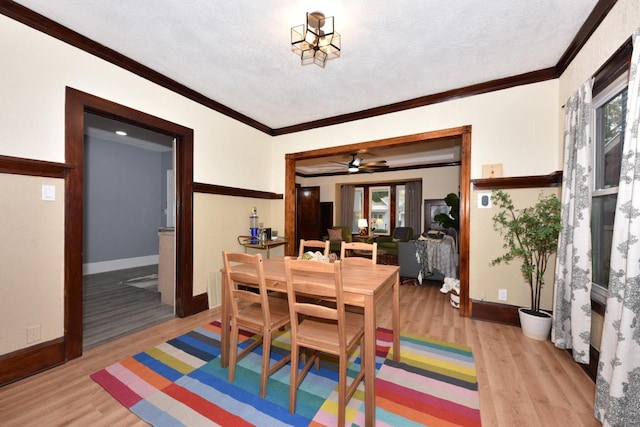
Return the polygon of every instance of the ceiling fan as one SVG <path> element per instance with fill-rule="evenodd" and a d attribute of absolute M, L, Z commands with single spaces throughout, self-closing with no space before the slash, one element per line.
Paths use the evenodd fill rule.
<path fill-rule="evenodd" d="M 389 168 L 385 160 L 374 161 L 368 162 L 363 162 L 363 159 L 359 157 L 356 157 L 356 154 L 352 154 L 352 159 L 349 163 L 345 163 L 333 162 L 343 165 L 347 166 L 349 173 L 366 172 L 371 173 L 384 170 Z"/>

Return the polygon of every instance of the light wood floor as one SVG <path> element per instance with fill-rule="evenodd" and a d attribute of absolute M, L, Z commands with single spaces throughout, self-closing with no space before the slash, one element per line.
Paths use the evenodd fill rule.
<path fill-rule="evenodd" d="M 439 285 L 421 286 L 401 285 L 401 331 L 471 346 L 477 369 L 483 426 L 600 426 L 593 416 L 594 384 L 564 350 L 558 350 L 549 342 L 534 341 L 523 336 L 519 328 L 493 323 L 460 318 L 458 311 L 450 306 L 448 298 L 438 292 Z M 217 310 L 198 314 L 186 319 L 174 319 L 90 350 L 80 358 L 46 372 L 0 388 L 0 426 L 146 426 L 88 377 L 93 372 L 219 317 Z M 382 327 L 391 327 L 391 306 L 388 301 L 378 312 L 378 324 Z"/>

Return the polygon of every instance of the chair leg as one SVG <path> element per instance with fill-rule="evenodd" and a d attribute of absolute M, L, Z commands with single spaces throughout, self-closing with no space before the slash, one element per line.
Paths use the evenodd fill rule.
<path fill-rule="evenodd" d="M 271 332 L 266 329 L 263 333 L 263 341 L 261 374 L 260 395 L 261 398 L 265 398 L 269 375 L 271 337 Z"/>
<path fill-rule="evenodd" d="M 291 352 L 291 360 L 290 379 L 289 402 L 289 413 L 294 415 L 296 408 L 296 397 L 298 384 L 297 384 L 299 356 L 299 349 L 296 345 L 292 343 Z"/>
<path fill-rule="evenodd" d="M 234 381 L 235 371 L 237 359 L 238 332 L 238 330 L 235 321 L 231 328 L 230 337 L 229 357 L 228 370 L 228 380 L 230 383 Z"/>
<path fill-rule="evenodd" d="M 344 426 L 345 422 L 346 402 L 346 391 L 347 369 L 347 365 L 348 361 L 345 353 L 339 356 L 339 367 L 338 390 L 338 426 Z"/>

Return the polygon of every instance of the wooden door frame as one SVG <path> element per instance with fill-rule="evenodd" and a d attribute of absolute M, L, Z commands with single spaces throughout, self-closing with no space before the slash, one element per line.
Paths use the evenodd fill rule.
<path fill-rule="evenodd" d="M 65 204 L 64 287 L 65 291 L 64 346 L 65 359 L 69 360 L 82 355 L 83 319 L 83 288 L 82 283 L 83 249 L 84 116 L 85 112 L 117 120 L 175 137 L 176 175 L 176 287 L 175 304 L 177 316 L 182 317 L 195 313 L 197 309 L 193 293 L 193 130 L 188 128 L 72 88 L 66 87 L 65 119 L 65 161 L 70 167 L 65 179 Z"/>
<path fill-rule="evenodd" d="M 469 260 L 470 188 L 471 133 L 472 127 L 468 125 L 454 128 L 390 138 L 302 152 L 285 154 L 285 234 L 290 240 L 295 238 L 295 161 L 336 155 L 349 154 L 363 150 L 369 150 L 373 151 L 377 148 L 383 147 L 387 148 L 439 140 L 439 139 L 457 137 L 461 138 L 460 205 L 460 226 L 459 237 L 460 259 L 460 315 L 468 318 L 471 314 L 471 301 L 469 297 Z M 289 245 L 288 255 L 294 255 L 291 249 L 294 245 Z"/>

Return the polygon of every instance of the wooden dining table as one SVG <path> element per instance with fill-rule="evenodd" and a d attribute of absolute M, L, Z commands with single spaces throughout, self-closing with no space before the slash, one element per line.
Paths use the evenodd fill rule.
<path fill-rule="evenodd" d="M 370 264 L 372 265 L 345 265 L 342 269 L 343 290 L 345 304 L 363 308 L 365 333 L 363 351 L 365 371 L 365 425 L 370 426 L 375 425 L 375 369 L 376 347 L 376 310 L 378 306 L 391 291 L 392 297 L 393 360 L 398 362 L 400 357 L 399 318 L 399 267 L 394 265 Z M 226 276 L 223 271 L 221 319 L 221 365 L 227 368 L 229 359 L 230 327 L 230 304 Z M 286 293 L 286 282 L 284 264 L 284 256 L 263 260 L 267 290 Z M 247 273 L 251 272 L 247 265 Z M 328 282 L 326 286 L 334 286 Z"/>

